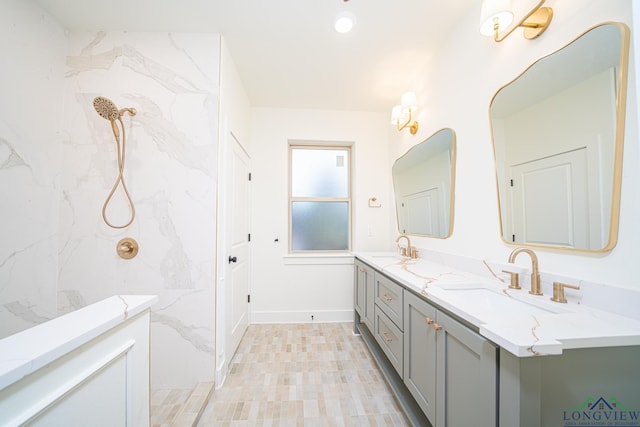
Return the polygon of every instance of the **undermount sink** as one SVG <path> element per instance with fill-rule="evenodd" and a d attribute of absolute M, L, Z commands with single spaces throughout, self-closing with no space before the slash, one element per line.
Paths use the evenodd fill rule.
<path fill-rule="evenodd" d="M 463 288 L 447 288 L 446 293 L 449 300 L 462 310 L 470 312 L 476 312 L 499 313 L 503 315 L 545 315 L 565 313 L 570 311 L 562 307 L 555 307 L 545 301 L 535 301 L 534 298 L 545 298 L 539 297 L 520 295 L 507 295 L 485 288 L 473 288 L 465 287 Z"/>

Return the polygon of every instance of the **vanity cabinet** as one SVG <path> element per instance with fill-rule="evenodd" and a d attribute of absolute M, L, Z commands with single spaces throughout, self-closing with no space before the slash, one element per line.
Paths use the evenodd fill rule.
<path fill-rule="evenodd" d="M 406 288 L 379 271 L 356 259 L 355 264 L 354 302 L 356 314 L 356 329 L 361 332 L 370 348 L 383 359 L 392 375 L 387 377 L 406 410 L 414 412 L 408 416 L 420 425 L 432 425 L 436 427 L 472 425 L 493 427 L 497 425 L 497 412 L 498 351 L 497 347 L 470 328 L 421 296 Z"/>
<path fill-rule="evenodd" d="M 362 283 L 355 283 L 372 299 L 373 327 L 361 321 L 362 299 L 355 314 L 355 329 L 366 344 L 412 425 L 430 427 L 476 426 L 481 427 L 561 427 L 569 425 L 586 425 L 593 421 L 614 421 L 606 425 L 639 425 L 640 409 L 640 364 L 640 322 L 589 309 L 580 313 L 562 313 L 557 319 L 552 316 L 510 323 L 510 311 L 496 315 L 486 327 L 488 336 L 495 336 L 496 340 L 490 341 L 479 333 L 480 326 L 468 319 L 474 317 L 474 300 L 447 299 L 447 289 L 432 283 L 422 294 L 426 264 L 416 265 L 399 261 L 396 268 L 385 269 L 385 265 L 391 265 L 388 259 L 378 263 L 363 258 L 356 259 L 356 269 L 363 264 L 370 273 L 355 273 Z M 555 345 L 543 328 L 562 327 L 561 332 L 567 335 L 561 354 L 550 354 L 543 351 L 546 345 Z M 499 326 L 517 334 L 503 336 L 495 331 Z M 584 322 L 591 329 L 585 331 L 580 322 Z M 470 293 L 466 298 L 475 298 L 478 293 Z M 413 274 L 415 279 L 405 276 L 405 272 Z M 497 343 L 506 343 L 505 347 L 498 347 Z"/>
<path fill-rule="evenodd" d="M 470 425 L 485 426 L 495 426 L 497 415 L 496 407 L 497 401 L 497 347 L 484 338 L 445 313 L 411 292 L 404 290 L 404 323 L 405 327 L 404 356 L 404 384 L 432 424 L 437 427 Z"/>
<path fill-rule="evenodd" d="M 366 264 L 358 260 L 355 260 L 355 275 L 354 298 L 354 304 L 356 312 L 360 315 L 360 320 L 364 322 L 370 330 L 374 330 L 374 270 Z"/>

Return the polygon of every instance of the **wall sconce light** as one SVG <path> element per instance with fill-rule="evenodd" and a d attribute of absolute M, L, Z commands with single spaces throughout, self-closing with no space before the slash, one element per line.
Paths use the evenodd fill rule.
<path fill-rule="evenodd" d="M 494 41 L 501 42 L 514 31 L 517 27 L 524 27 L 523 34 L 525 38 L 530 40 L 538 37 L 544 32 L 551 22 L 553 15 L 553 9 L 549 7 L 542 7 L 546 0 L 540 0 L 532 9 L 525 13 L 523 18 L 516 24 L 511 26 L 514 16 L 509 0 L 484 0 L 482 4 L 480 31 L 482 35 L 489 36 L 493 35 Z M 500 36 L 500 32 L 506 31 L 506 32 Z"/>
<path fill-rule="evenodd" d="M 411 92 L 406 92 L 401 99 L 401 104 L 393 107 L 391 114 L 391 124 L 396 125 L 399 132 L 408 127 L 409 127 L 411 135 L 416 135 L 419 126 L 417 120 L 412 123 L 413 113 L 415 112 L 417 105 L 417 101 L 415 93 Z"/>

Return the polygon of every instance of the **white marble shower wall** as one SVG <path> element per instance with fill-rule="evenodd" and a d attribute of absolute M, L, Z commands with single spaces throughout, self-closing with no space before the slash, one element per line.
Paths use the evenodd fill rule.
<path fill-rule="evenodd" d="M 65 97 L 61 162 L 63 169 L 61 181 L 60 240 L 58 310 L 63 313 L 115 294 L 158 294 L 161 300 L 152 307 L 151 324 L 151 388 L 188 388 L 200 381 L 211 381 L 214 373 L 214 311 L 216 199 L 220 35 L 212 34 L 100 32 L 70 34 L 66 61 Z M 117 177 L 116 146 L 110 124 L 93 110 L 92 101 L 97 96 L 109 97 L 119 108 L 134 107 L 138 115 L 123 117 L 126 133 L 126 159 L 124 177 L 136 209 L 135 221 L 129 227 L 119 230 L 108 227 L 101 217 L 102 206 Z M 115 224 L 127 223 L 129 208 L 120 185 L 107 210 L 108 219 Z M 116 244 L 122 237 L 133 237 L 141 245 L 138 255 L 130 260 L 120 259 L 116 252 Z"/>
<path fill-rule="evenodd" d="M 59 204 L 60 195 L 59 164 L 60 143 L 59 126 L 62 113 L 64 62 L 66 51 L 66 39 L 63 29 L 31 2 L 19 0 L 4 0 L 0 6 L 0 51 L 3 59 L 0 74 L 0 338 L 19 332 L 56 316 Z"/>

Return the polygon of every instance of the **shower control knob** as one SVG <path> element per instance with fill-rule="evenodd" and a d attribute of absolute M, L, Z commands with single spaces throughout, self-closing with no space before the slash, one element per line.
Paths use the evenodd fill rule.
<path fill-rule="evenodd" d="M 237 257 L 233 256 L 235 257 L 229 256 L 228 258 L 228 262 L 231 263 L 236 263 L 237 261 Z"/>

